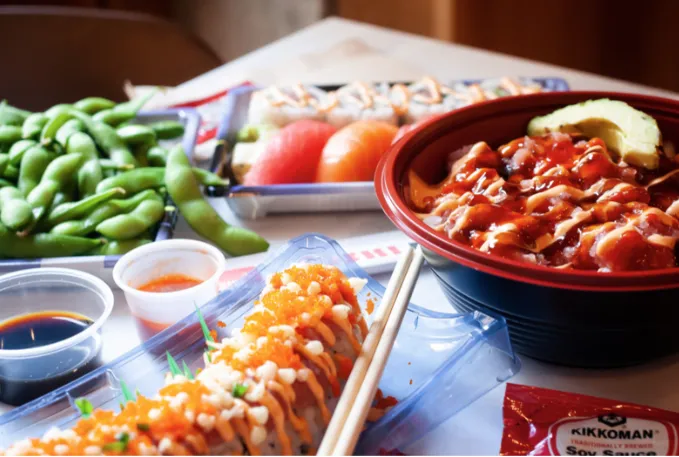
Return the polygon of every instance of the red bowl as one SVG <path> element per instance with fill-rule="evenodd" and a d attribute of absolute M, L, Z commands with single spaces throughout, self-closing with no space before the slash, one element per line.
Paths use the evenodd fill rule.
<path fill-rule="evenodd" d="M 591 99 L 608 98 L 624 101 L 654 117 L 658 123 L 664 138 L 679 139 L 679 101 L 635 94 L 600 92 L 556 92 L 503 98 L 469 106 L 431 120 L 404 137 L 385 154 L 377 168 L 376 177 L 376 190 L 383 209 L 391 220 L 409 236 L 432 251 L 463 265 L 506 278 L 544 286 L 585 290 L 624 290 L 629 291 L 679 287 L 679 268 L 644 271 L 607 273 L 579 270 L 563 270 L 521 262 L 486 254 L 454 241 L 435 231 L 416 217 L 406 204 L 402 190 L 410 166 L 424 179 L 433 183 L 444 178 L 447 155 L 462 146 L 485 140 L 493 148 L 524 135 L 530 119 L 567 105 Z"/>
<path fill-rule="evenodd" d="M 679 316 L 679 268 L 630 272 L 604 273 L 579 270 L 563 270 L 514 261 L 475 250 L 434 230 L 415 216 L 405 203 L 404 184 L 410 168 L 429 183 L 439 182 L 446 176 L 446 161 L 449 154 L 463 146 L 484 140 L 494 148 L 525 134 L 529 120 L 564 106 L 592 99 L 609 98 L 624 101 L 654 117 L 666 139 L 679 140 L 679 101 L 635 94 L 596 92 L 557 92 L 502 98 L 462 108 L 431 120 L 408 134 L 388 150 L 378 165 L 375 182 L 377 195 L 384 211 L 397 227 L 421 245 L 449 300 L 463 311 L 476 310 L 506 317 L 517 351 L 542 359 L 570 365 L 589 366 L 617 366 L 635 363 L 679 350 L 679 332 L 668 323 Z M 653 333 L 657 340 L 652 347 L 638 344 L 639 331 Z M 616 358 L 609 351 L 624 348 L 628 353 Z M 589 356 L 580 356 L 584 351 L 590 351 Z"/>

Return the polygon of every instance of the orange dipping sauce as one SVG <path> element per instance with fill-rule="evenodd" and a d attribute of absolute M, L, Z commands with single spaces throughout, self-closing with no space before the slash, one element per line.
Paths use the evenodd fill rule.
<path fill-rule="evenodd" d="M 204 282 L 195 278 L 179 274 L 171 274 L 157 278 L 137 288 L 140 291 L 161 293 L 178 291 L 188 289 Z"/>

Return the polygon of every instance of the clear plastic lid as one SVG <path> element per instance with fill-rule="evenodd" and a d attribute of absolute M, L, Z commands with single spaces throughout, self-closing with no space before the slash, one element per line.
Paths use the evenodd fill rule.
<path fill-rule="evenodd" d="M 519 370 L 520 364 L 512 351 L 505 322 L 478 313 L 465 315 L 433 312 L 411 304 L 404 320 L 380 384 L 383 394 L 395 396 L 399 403 L 376 423 L 370 424 L 363 434 L 356 450 L 356 454 L 376 454 L 382 449 L 390 450 L 404 447 L 415 441 L 482 395 L 511 377 Z M 192 314 L 126 355 L 80 379 L 0 417 L 0 449 L 21 438 L 41 436 L 52 426 L 63 428 L 71 427 L 80 415 L 73 401 L 85 395 L 96 408 L 118 410 L 123 397 L 120 382 L 124 381 L 132 390 L 137 389 L 144 395 L 152 397 L 164 383 L 164 374 L 169 371 L 165 352 L 169 351 L 179 362 L 185 361 L 193 371 L 202 366 L 204 340 L 197 316 Z M 363 304 L 371 297 L 378 305 L 385 289 L 359 267 L 337 243 L 321 235 L 310 234 L 294 239 L 258 267 L 202 308 L 202 312 L 209 327 L 218 331 L 220 338 L 226 337 L 231 329 L 241 327 L 244 316 L 252 310 L 253 302 L 264 288 L 266 276 L 299 262 L 334 264 L 351 277 L 365 278 L 369 282 L 359 295 L 359 302 Z M 217 327 L 217 320 L 226 323 L 226 328 Z"/>

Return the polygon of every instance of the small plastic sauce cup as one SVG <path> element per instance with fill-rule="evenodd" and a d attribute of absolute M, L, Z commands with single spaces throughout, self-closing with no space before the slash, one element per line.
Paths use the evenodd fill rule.
<path fill-rule="evenodd" d="M 226 259 L 220 250 L 206 243 L 194 240 L 174 239 L 151 243 L 135 249 L 124 255 L 116 264 L 113 271 L 114 282 L 123 290 L 132 314 L 135 318 L 140 337 L 145 340 L 180 320 L 196 310 L 196 306 L 202 306 L 216 296 L 219 291 L 218 281 L 226 266 Z M 200 283 L 193 287 L 171 292 L 152 292 L 139 290 L 139 288 L 155 280 L 170 275 L 179 275 L 197 279 Z"/>
<path fill-rule="evenodd" d="M 10 273 L 0 277 L 0 323 L 19 316 L 50 311 L 59 311 L 81 315 L 93 322 L 80 332 L 62 340 L 47 345 L 20 349 L 4 349 L 4 345 L 0 343 L 0 401 L 13 405 L 20 405 L 47 393 L 85 374 L 100 365 L 100 355 L 103 342 L 100 330 L 113 309 L 114 297 L 112 291 L 103 281 L 87 273 L 63 268 L 37 268 Z"/>

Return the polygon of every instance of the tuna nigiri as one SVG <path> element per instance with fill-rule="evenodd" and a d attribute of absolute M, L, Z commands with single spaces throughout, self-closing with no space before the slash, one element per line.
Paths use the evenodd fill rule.
<path fill-rule="evenodd" d="M 395 126 L 379 121 L 366 120 L 354 122 L 341 129 L 329 139 L 323 150 L 316 176 L 316 182 L 333 182 L 372 181 L 376 167 L 381 157 L 389 147 L 398 130 Z"/>
<path fill-rule="evenodd" d="M 301 120 L 290 124 L 283 128 L 270 139 L 264 151 L 257 159 L 244 178 L 244 184 L 249 186 L 296 183 L 312 183 L 316 175 L 320 157 L 324 147 L 332 135 L 336 132 L 336 128 L 329 124 L 313 120 Z"/>

